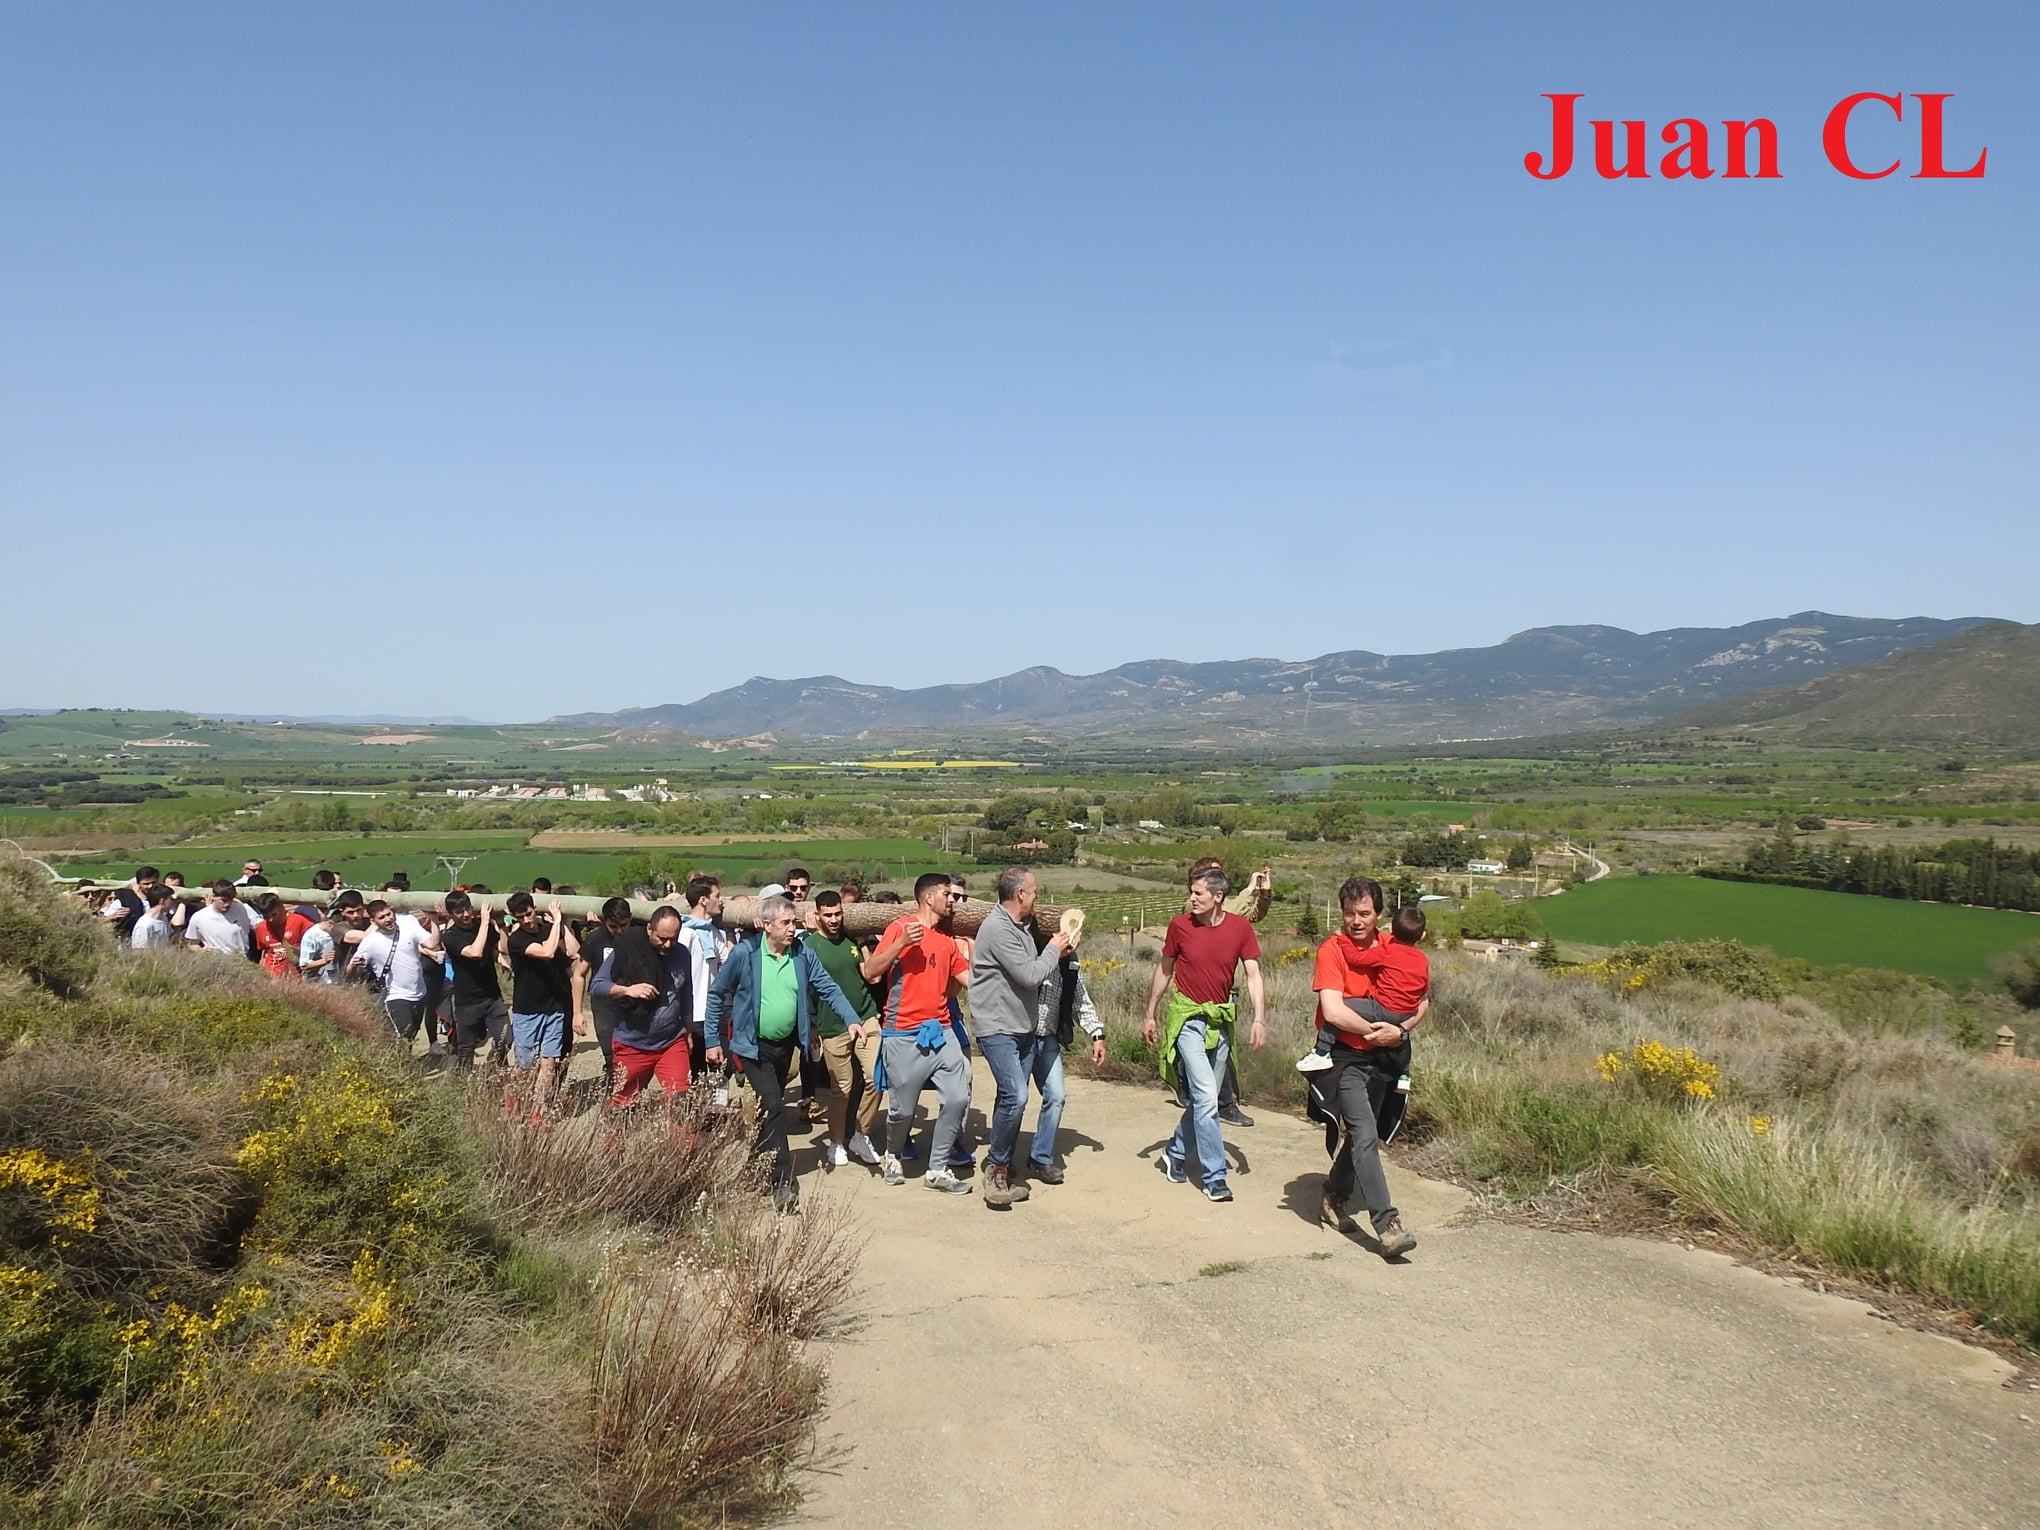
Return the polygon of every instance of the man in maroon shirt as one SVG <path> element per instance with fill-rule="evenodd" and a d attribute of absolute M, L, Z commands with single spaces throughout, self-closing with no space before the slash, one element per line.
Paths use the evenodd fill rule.
<path fill-rule="evenodd" d="M 1252 1013 L 1248 1044 L 1257 1050 L 1265 1044 L 1264 989 L 1258 963 L 1260 949 L 1250 921 L 1222 907 L 1230 884 L 1221 868 L 1198 871 L 1190 887 L 1189 911 L 1171 921 L 1146 1008 L 1142 1037 L 1151 1046 L 1161 1042 L 1160 1065 L 1165 1083 L 1186 1085 L 1190 1101 L 1160 1161 L 1165 1174 L 1176 1183 L 1187 1179 L 1186 1156 L 1194 1144 L 1208 1200 L 1231 1201 L 1218 1106 L 1219 1080 L 1224 1076 L 1229 1051 L 1228 1034 L 1236 1013 L 1232 997 L 1235 969 L 1242 966 Z M 1169 1004 L 1159 1031 L 1157 1011 L 1166 992 Z"/>

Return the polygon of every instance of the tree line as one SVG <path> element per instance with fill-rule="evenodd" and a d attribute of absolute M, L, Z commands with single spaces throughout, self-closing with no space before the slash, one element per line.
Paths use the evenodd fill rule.
<path fill-rule="evenodd" d="M 1749 846 L 1740 867 L 1703 867 L 1698 874 L 1719 879 L 1756 881 L 1909 900 L 1943 902 L 2026 911 L 2040 911 L 2040 854 L 1987 839 L 1960 838 L 1929 846 L 1855 845 L 1845 840 L 1817 841 L 1799 839 L 1789 821 L 1782 821 L 1773 837 Z"/>

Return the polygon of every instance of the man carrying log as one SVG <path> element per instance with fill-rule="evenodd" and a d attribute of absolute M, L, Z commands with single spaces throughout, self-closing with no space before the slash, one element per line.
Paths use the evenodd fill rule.
<path fill-rule="evenodd" d="M 878 983 L 898 969 L 885 1006 L 880 1060 L 888 1099 L 887 1150 L 881 1165 L 884 1182 L 896 1186 L 906 1181 L 898 1151 L 905 1145 L 920 1088 L 931 1082 L 936 1087 L 939 1110 L 923 1185 L 951 1195 L 968 1194 L 972 1187 L 947 1167 L 969 1102 L 969 1062 L 949 1027 L 949 1000 L 961 991 L 970 970 L 954 939 L 939 928 L 955 901 L 947 875 L 931 871 L 916 879 L 914 913 L 891 922 L 860 969 L 867 982 Z"/>
<path fill-rule="evenodd" d="M 1031 1079 L 1043 1096 L 1042 1114 L 1051 1145 L 1061 1098 L 1051 1098 L 1049 1070 L 1060 1054 L 1053 1038 L 1037 1035 L 1037 1004 L 1041 989 L 1073 942 L 1060 931 L 1038 950 L 1031 925 L 1038 892 L 1036 877 L 1027 868 L 1015 866 L 1003 871 L 997 883 L 998 903 L 979 928 L 970 964 L 970 1030 L 994 1075 L 997 1087 L 985 1171 L 984 1204 L 1000 1209 L 1030 1198 L 1025 1177 L 1015 1183 L 1011 1172 Z M 1037 1153 L 1042 1132 L 1037 1128 Z"/>

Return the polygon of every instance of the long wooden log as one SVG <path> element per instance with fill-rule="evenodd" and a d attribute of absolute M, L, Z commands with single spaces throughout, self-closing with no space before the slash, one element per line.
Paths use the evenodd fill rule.
<path fill-rule="evenodd" d="M 844 905 L 845 929 L 854 939 L 879 936 L 893 920 L 912 913 L 915 906 L 909 903 L 889 904 L 863 901 Z M 742 930 L 756 928 L 760 900 L 748 895 L 727 897 L 717 923 L 725 928 Z M 244 902 L 272 891 L 287 904 L 328 908 L 334 894 L 320 890 L 278 887 L 240 888 Z M 361 889 L 367 901 L 381 900 L 404 912 L 440 908 L 445 892 L 373 892 Z M 968 898 L 954 905 L 951 927 L 956 935 L 974 935 L 997 904 Z M 552 897 L 534 894 L 541 911 L 556 901 L 568 917 L 596 919 L 606 898 L 583 895 Z M 1034 911 L 1034 923 L 1044 937 L 1055 933 L 1067 905 L 1039 903 Z M 629 900 L 633 918 L 643 922 L 662 906 L 685 912 L 684 900 Z M 502 913 L 508 894 L 475 895 L 476 903 L 487 902 L 495 913 Z M 183 902 L 202 903 L 207 891 L 201 886 L 183 889 Z M 803 923 L 814 908 L 811 902 L 799 902 L 795 908 Z"/>

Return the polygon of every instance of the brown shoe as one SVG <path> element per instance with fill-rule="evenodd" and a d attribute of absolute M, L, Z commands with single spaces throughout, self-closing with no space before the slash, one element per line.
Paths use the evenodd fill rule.
<path fill-rule="evenodd" d="M 1008 1166 L 987 1163 L 984 1170 L 982 1199 L 985 1206 L 995 1209 L 1006 1209 L 1012 1205 L 1014 1199 Z"/>
<path fill-rule="evenodd" d="M 1398 1215 L 1391 1217 L 1374 1232 L 1382 1257 L 1391 1258 L 1406 1254 L 1417 1246 L 1417 1239 L 1406 1230 Z"/>
<path fill-rule="evenodd" d="M 1347 1213 L 1343 1201 L 1328 1191 L 1321 1196 L 1320 1220 L 1324 1225 L 1342 1233 L 1351 1233 L 1357 1230 L 1357 1225 Z"/>
<path fill-rule="evenodd" d="M 1029 1160 L 1027 1171 L 1029 1178 L 1050 1185 L 1062 1185 L 1065 1180 L 1065 1171 L 1053 1162 L 1045 1164 Z"/>

